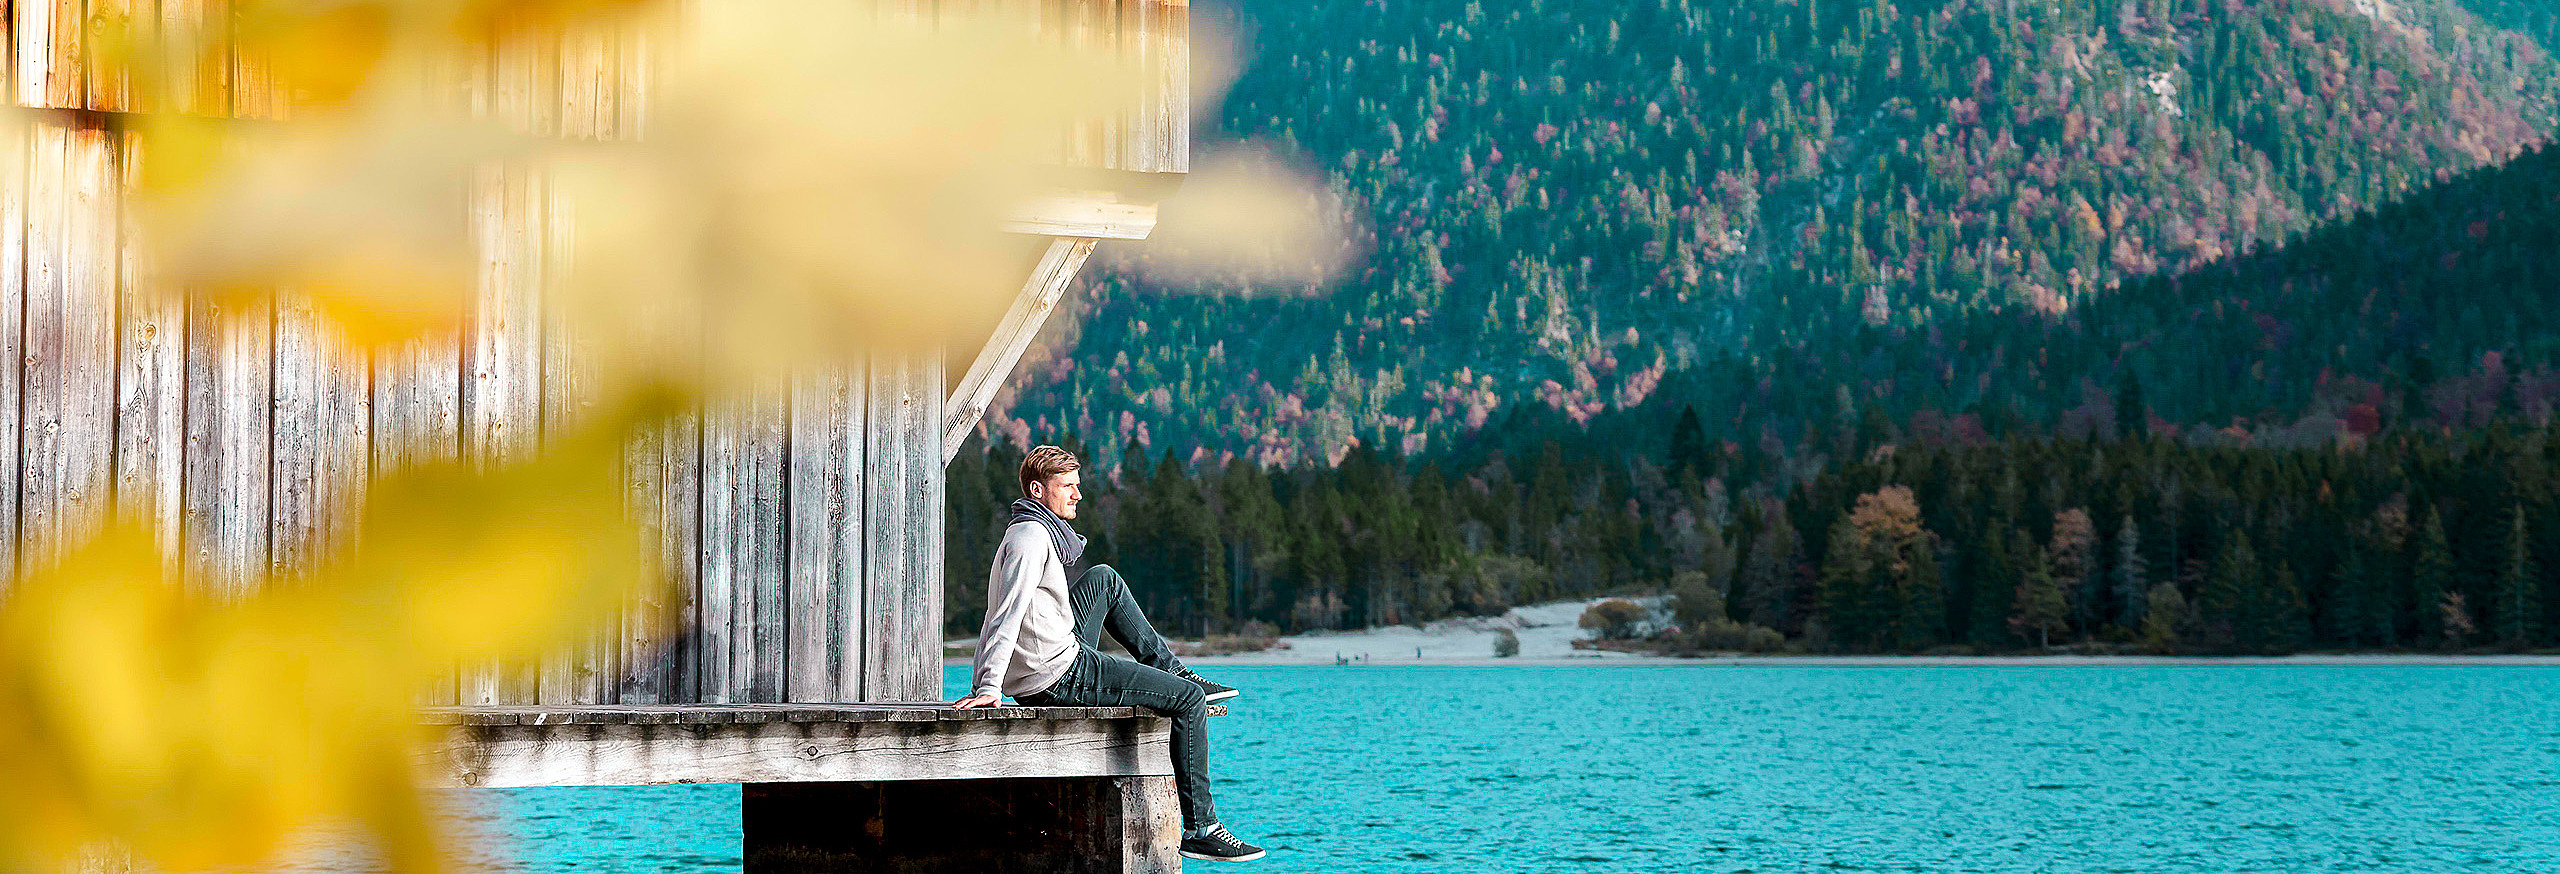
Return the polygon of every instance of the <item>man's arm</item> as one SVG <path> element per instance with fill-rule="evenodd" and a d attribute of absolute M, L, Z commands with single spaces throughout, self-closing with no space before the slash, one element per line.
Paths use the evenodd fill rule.
<path fill-rule="evenodd" d="M 997 706 L 1001 695 L 1002 673 L 1010 663 L 1018 641 L 1020 625 L 1044 567 L 1038 560 L 1047 554 L 1046 533 L 1035 523 L 1019 523 L 1008 528 L 994 559 L 987 610 L 972 671 L 972 694 L 956 703 L 957 707 Z"/>

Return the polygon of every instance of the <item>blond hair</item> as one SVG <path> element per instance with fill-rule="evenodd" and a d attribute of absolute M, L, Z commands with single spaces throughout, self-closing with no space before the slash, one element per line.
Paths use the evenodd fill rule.
<path fill-rule="evenodd" d="M 1027 454 L 1020 468 L 1019 478 L 1023 493 L 1029 494 L 1031 484 L 1059 475 L 1080 469 L 1080 463 L 1074 455 L 1056 445 L 1042 445 L 1034 448 Z"/>

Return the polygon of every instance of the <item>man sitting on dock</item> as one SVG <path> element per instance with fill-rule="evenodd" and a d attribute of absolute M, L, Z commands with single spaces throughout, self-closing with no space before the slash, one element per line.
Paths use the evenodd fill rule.
<path fill-rule="evenodd" d="M 1218 820 L 1211 799 L 1206 761 L 1206 705 L 1236 696 L 1237 690 L 1207 680 L 1186 669 L 1147 620 L 1119 573 L 1107 565 L 1095 565 L 1070 578 L 1087 542 L 1068 525 L 1081 499 L 1079 461 L 1059 446 L 1042 445 L 1027 454 L 1019 474 L 1025 496 L 1011 504 L 1012 517 L 992 562 L 986 613 L 972 675 L 972 693 L 954 704 L 959 708 L 1000 706 L 1001 694 L 1029 706 L 1138 706 L 1172 718 L 1173 768 L 1184 828 L 1180 851 L 1185 858 L 1242 862 L 1263 857 L 1265 851 L 1236 839 Z M 1105 630 L 1137 660 L 1108 657 L 1097 649 Z"/>

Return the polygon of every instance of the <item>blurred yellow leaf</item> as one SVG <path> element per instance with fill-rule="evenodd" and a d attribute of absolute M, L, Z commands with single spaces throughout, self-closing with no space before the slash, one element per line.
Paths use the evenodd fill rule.
<path fill-rule="evenodd" d="M 520 157 L 532 148 L 530 141 L 486 123 L 443 117 L 423 108 L 386 106 L 359 118 L 303 120 L 279 126 L 218 123 L 172 116 L 148 116 L 139 124 L 145 241 L 173 288 L 191 286 L 236 296 L 259 295 L 276 286 L 300 288 L 343 334 L 359 344 L 384 344 L 459 324 L 471 310 L 475 256 L 469 204 L 474 178 L 487 166 Z"/>
<path fill-rule="evenodd" d="M 416 793 L 416 749 L 424 736 L 412 709 L 418 689 L 467 661 L 527 664 L 551 647 L 611 625 L 629 601 L 659 583 L 653 553 L 623 511 L 617 465 L 624 435 L 650 412 L 625 406 L 526 461 L 477 471 L 458 465 L 423 468 L 383 481 L 371 502 L 364 541 L 345 558 L 304 581 L 273 580 L 236 602 L 191 589 L 169 572 L 148 529 L 121 526 L 20 585 L 0 607 L 0 708 L 0 774 L 10 775 L 10 792 L 0 794 L 0 850 L 17 869 L 62 865 L 86 848 L 117 840 L 163 871 L 190 871 L 267 861 L 304 829 L 336 820 L 361 824 L 396 871 L 440 870 L 437 834 Z"/>
<path fill-rule="evenodd" d="M 1136 81 L 1132 67 L 1116 54 L 1038 41 L 1024 20 L 948 13 L 930 25 L 876 14 L 864 5 L 786 0 L 739 0 L 695 7 L 674 24 L 648 131 L 641 143 L 561 152 L 559 185 L 576 209 L 575 263 L 570 288 L 578 318 L 652 362 L 669 349 L 702 348 L 716 375 L 772 375 L 793 365 L 871 347 L 927 348 L 992 319 L 1019 289 L 1037 243 L 998 232 L 1006 212 L 1055 181 L 1062 133 L 1073 119 L 1100 117 Z"/>

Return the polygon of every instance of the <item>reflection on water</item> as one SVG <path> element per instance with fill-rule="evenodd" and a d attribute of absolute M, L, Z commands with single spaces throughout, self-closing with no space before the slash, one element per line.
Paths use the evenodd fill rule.
<path fill-rule="evenodd" d="M 2198 872 L 2560 872 L 2560 668 L 2510 667 L 1896 667 L 1220 668 L 1210 673 L 1247 691 L 1212 725 L 1219 808 L 1238 834 L 1273 849 L 1255 872 L 1637 871 Z M 734 786 L 462 792 L 474 828 L 506 836 L 507 871 L 736 872 L 739 862 Z"/>

